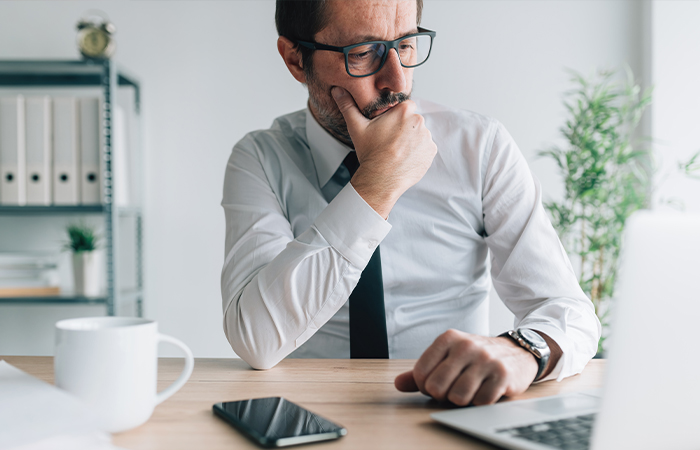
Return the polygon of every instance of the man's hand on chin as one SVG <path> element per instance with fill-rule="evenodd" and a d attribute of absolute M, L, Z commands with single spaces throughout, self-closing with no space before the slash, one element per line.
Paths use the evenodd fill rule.
<path fill-rule="evenodd" d="M 440 401 L 447 400 L 459 406 L 465 406 L 471 403 L 481 405 L 494 403 L 503 396 L 512 396 L 524 392 L 533 381 L 537 373 L 538 365 L 534 356 L 507 337 L 487 337 L 470 334 L 455 330 L 449 330 L 437 338 L 433 344 L 423 353 L 412 371 L 403 373 L 396 377 L 395 385 L 398 390 L 406 392 L 419 391 Z"/>
<path fill-rule="evenodd" d="M 363 199 L 379 214 L 386 219 L 397 200 L 408 189 L 422 179 L 430 167 L 437 152 L 437 148 L 422 116 L 416 113 L 416 105 L 412 100 L 407 100 L 394 106 L 384 113 L 372 119 L 367 119 L 361 112 L 350 93 L 337 86 L 332 88 L 332 94 L 344 118 L 355 149 L 360 166 L 351 181 L 352 186 Z"/>

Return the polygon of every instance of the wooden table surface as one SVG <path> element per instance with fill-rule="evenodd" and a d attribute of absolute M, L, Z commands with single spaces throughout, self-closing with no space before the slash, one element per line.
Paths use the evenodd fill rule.
<path fill-rule="evenodd" d="M 412 368 L 415 360 L 334 360 L 290 359 L 267 371 L 254 371 L 240 359 L 196 359 L 193 373 L 187 384 L 173 396 L 157 407 L 147 423 L 131 431 L 113 435 L 113 444 L 128 449 L 187 449 L 228 450 L 258 447 L 212 413 L 213 403 L 261 397 L 282 396 L 347 428 L 348 434 L 339 440 L 310 445 L 315 449 L 490 449 L 494 447 L 442 426 L 429 417 L 430 413 L 452 408 L 449 404 L 439 403 L 419 393 L 400 393 L 392 384 L 396 375 Z M 600 387 L 605 363 L 600 360 L 592 360 L 583 373 L 560 382 L 550 381 L 535 385 L 516 399 L 537 397 Z M 0 358 L 28 373 L 53 384 L 53 357 L 8 356 Z M 159 362 L 158 389 L 162 390 L 177 378 L 183 365 L 182 359 L 161 358 Z"/>

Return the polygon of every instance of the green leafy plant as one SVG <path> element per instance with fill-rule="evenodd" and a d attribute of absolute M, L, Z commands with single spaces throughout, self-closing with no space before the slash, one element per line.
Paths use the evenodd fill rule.
<path fill-rule="evenodd" d="M 99 244 L 99 237 L 93 228 L 87 225 L 81 224 L 72 224 L 67 227 L 66 230 L 68 234 L 69 240 L 65 245 L 65 249 L 70 250 L 75 253 L 93 251 L 97 249 Z"/>
<path fill-rule="evenodd" d="M 576 88 L 565 95 L 565 105 L 568 112 L 566 123 L 560 130 L 566 141 L 566 146 L 554 146 L 538 153 L 554 160 L 564 180 L 565 190 L 564 200 L 545 202 L 546 207 L 567 251 L 577 257 L 580 285 L 591 300 L 603 326 L 607 326 L 610 300 L 613 296 L 623 228 L 628 217 L 637 210 L 649 207 L 652 187 L 649 150 L 640 148 L 641 139 L 635 139 L 635 133 L 643 113 L 651 101 L 651 89 L 643 90 L 634 81 L 631 71 L 626 69 L 626 80 L 621 81 L 613 71 L 601 72 L 589 80 L 571 71 Z M 602 353 L 605 331 L 598 346 Z"/>
<path fill-rule="evenodd" d="M 678 163 L 679 170 L 684 174 L 689 177 L 695 179 L 700 180 L 700 150 L 687 161 Z"/>

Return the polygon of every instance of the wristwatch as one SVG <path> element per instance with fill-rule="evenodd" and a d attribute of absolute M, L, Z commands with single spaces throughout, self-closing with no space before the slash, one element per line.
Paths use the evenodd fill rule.
<path fill-rule="evenodd" d="M 524 328 L 517 329 L 508 331 L 498 336 L 501 337 L 506 336 L 510 338 L 533 355 L 538 363 L 538 371 L 533 381 L 533 382 L 538 380 L 547 366 L 550 356 L 550 349 L 543 337 L 532 329 Z"/>

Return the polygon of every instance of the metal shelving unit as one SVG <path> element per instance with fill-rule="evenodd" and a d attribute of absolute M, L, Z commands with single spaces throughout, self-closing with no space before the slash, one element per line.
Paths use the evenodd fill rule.
<path fill-rule="evenodd" d="M 45 304 L 105 304 L 107 315 L 114 315 L 116 306 L 122 300 L 134 300 L 138 317 L 143 316 L 143 257 L 142 232 L 143 218 L 141 208 L 137 206 L 119 207 L 114 206 L 114 184 L 112 163 L 113 129 L 113 113 L 118 86 L 129 86 L 134 88 L 135 118 L 140 121 L 140 84 L 136 78 L 110 60 L 96 60 L 68 61 L 57 60 L 53 61 L 0 61 L 0 87 L 20 88 L 27 87 L 38 88 L 65 87 L 74 88 L 89 87 L 101 89 L 103 105 L 101 121 L 103 138 L 102 157 L 104 161 L 102 183 L 102 205 L 52 206 L 0 206 L 0 216 L 20 216 L 101 215 L 105 221 L 104 244 L 106 256 L 106 296 L 91 298 L 75 296 L 0 298 L 0 303 Z M 119 217 L 134 217 L 136 225 L 135 238 L 136 252 L 136 289 L 120 293 L 116 285 L 116 254 L 118 221 Z"/>

